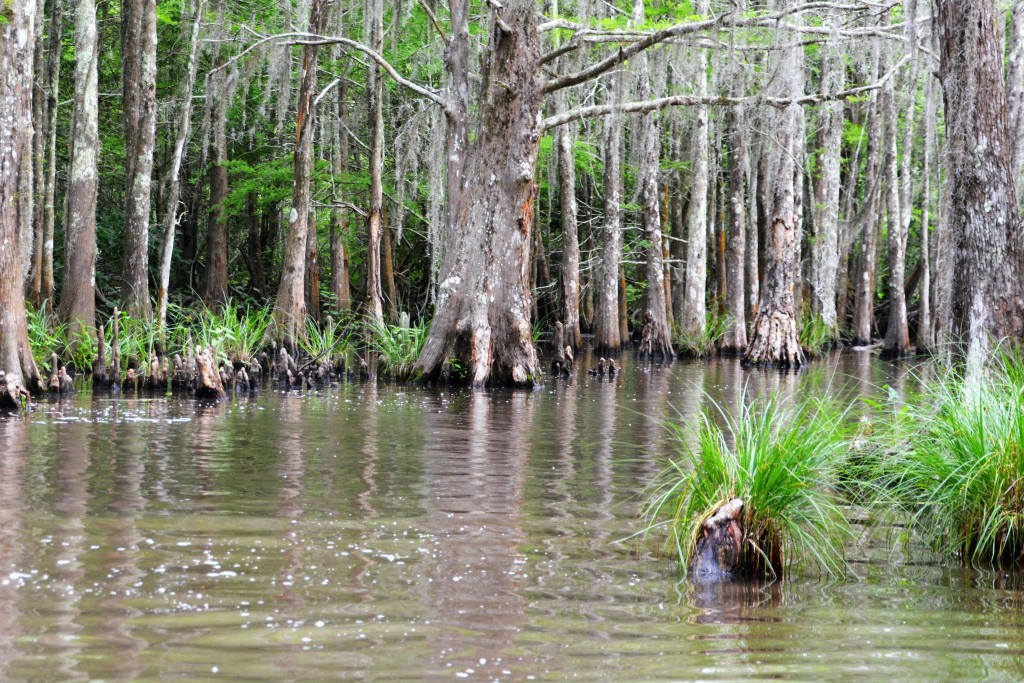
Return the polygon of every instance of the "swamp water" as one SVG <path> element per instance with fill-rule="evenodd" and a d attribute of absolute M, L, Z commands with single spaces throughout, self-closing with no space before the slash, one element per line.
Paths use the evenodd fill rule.
<path fill-rule="evenodd" d="M 581 375 L 572 381 L 552 380 L 539 392 L 433 391 L 368 382 L 302 395 L 264 391 L 256 398 L 205 406 L 192 400 L 82 397 L 39 405 L 29 417 L 0 419 L 0 680 L 565 680 L 784 680 L 959 681 L 1024 679 L 1024 580 L 1020 574 L 945 567 L 924 549 L 897 541 L 893 552 L 881 533 L 862 537 L 850 551 L 853 573 L 838 582 L 800 573 L 775 584 L 696 588 L 678 580 L 675 562 L 652 555 L 657 543 L 625 539 L 639 530 L 640 494 L 670 453 L 669 438 L 649 416 L 692 416 L 708 401 L 734 406 L 745 391 L 838 391 L 845 399 L 904 390 L 914 382 L 907 366 L 884 364 L 865 354 L 844 354 L 823 362 L 825 373 L 795 376 L 743 371 L 735 360 L 647 368 L 624 356 L 625 371 L 612 383 Z"/>

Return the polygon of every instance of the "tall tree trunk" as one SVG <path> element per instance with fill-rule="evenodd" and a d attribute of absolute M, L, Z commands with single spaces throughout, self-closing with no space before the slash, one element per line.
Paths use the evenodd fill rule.
<path fill-rule="evenodd" d="M 648 359 L 670 360 L 674 357 L 664 293 L 663 241 L 660 208 L 658 177 L 661 142 L 660 128 L 654 114 L 646 114 L 639 122 L 640 149 L 638 170 L 641 200 L 641 221 L 645 237 L 648 243 L 646 268 L 647 292 L 639 356 Z M 637 56 L 638 100 L 651 99 L 650 73 L 648 54 L 644 52 Z M 645 21 L 643 0 L 634 0 L 632 20 L 641 25 Z"/>
<path fill-rule="evenodd" d="M 493 10 L 499 19 L 491 28 L 484 65 L 478 133 L 467 149 L 463 169 L 465 187 L 479 188 L 481 192 L 454 191 L 455 203 L 450 209 L 462 225 L 439 289 L 436 313 L 422 352 L 413 369 L 413 376 L 436 382 L 450 358 L 457 360 L 467 371 L 467 381 L 477 386 L 485 384 L 531 386 L 541 382 L 540 368 L 533 343 L 530 319 L 529 254 L 536 187 L 533 177 L 539 147 L 541 106 L 540 53 L 535 0 L 507 0 L 502 8 Z"/>
<path fill-rule="evenodd" d="M 746 288 L 745 283 L 747 219 L 745 205 L 746 178 L 749 171 L 747 123 L 744 106 L 731 107 L 727 114 L 726 142 L 728 153 L 728 186 L 727 190 L 728 218 L 727 292 L 726 309 L 729 320 L 729 326 L 722 339 L 721 348 L 734 353 L 742 353 L 747 346 L 746 323 Z"/>
<path fill-rule="evenodd" d="M 705 105 L 699 105 L 694 108 L 694 118 L 691 136 L 691 151 L 692 167 L 689 200 L 685 217 L 686 241 L 686 259 L 682 306 L 675 311 L 681 334 L 688 336 L 702 336 L 706 326 L 707 233 L 709 174 L 709 160 L 710 156 L 708 110 Z M 700 97 L 707 96 L 707 59 L 705 50 L 699 48 L 694 58 L 694 72 L 696 77 L 695 94 Z M 709 3 L 705 0 L 698 4 L 698 13 L 708 13 Z"/>
<path fill-rule="evenodd" d="M 917 344 L 919 352 L 930 351 L 934 348 L 935 342 L 932 307 L 931 266 L 930 244 L 932 193 L 931 187 L 932 161 L 932 153 L 936 137 L 936 101 L 934 81 L 930 73 L 925 78 L 925 107 L 924 111 L 925 137 L 922 158 L 922 207 L 920 237 L 922 269 Z"/>
<path fill-rule="evenodd" d="M 40 295 L 52 311 L 54 290 L 54 239 L 57 148 L 58 102 L 64 21 L 62 9 L 63 0 L 51 0 L 52 3 L 46 73 L 47 71 L 47 160 L 45 196 L 43 200 L 43 213 L 44 235 L 40 250 L 42 254 Z"/>
<path fill-rule="evenodd" d="M 206 258 L 206 265 L 202 298 L 210 308 L 218 309 L 228 300 L 228 217 L 223 207 L 228 195 L 227 140 L 227 113 L 230 96 L 227 74 L 220 59 L 221 70 L 212 77 L 208 94 L 211 122 L 210 197 L 209 204 Z"/>
<path fill-rule="evenodd" d="M 30 148 L 32 136 L 32 73 L 36 0 L 9 0 L 2 15 L 6 20 L 0 24 L 0 109 L 6 121 L 0 127 L 0 370 L 19 379 L 22 384 L 34 392 L 42 389 L 38 371 L 29 346 L 21 260 L 18 248 L 17 194 L 21 188 L 21 179 L 32 163 L 31 155 L 21 153 Z"/>
<path fill-rule="evenodd" d="M 156 92 L 157 44 L 155 0 L 127 0 L 123 5 L 122 30 L 122 63 L 127 171 L 125 201 L 125 238 L 123 272 L 122 307 L 131 317 L 149 320 L 153 317 L 149 291 L 148 249 L 149 245 L 150 201 L 157 112 Z"/>
<path fill-rule="evenodd" d="M 878 208 L 880 200 L 880 171 L 883 146 L 877 135 L 869 135 L 864 176 L 864 197 L 856 225 L 863 225 L 859 246 L 855 276 L 855 292 L 853 322 L 853 344 L 870 344 L 872 340 L 874 313 L 876 255 L 878 236 Z M 884 129 L 884 121 L 879 95 L 871 94 L 872 103 L 867 123 L 870 128 L 879 131 Z M 880 53 L 881 48 L 876 44 L 873 51 L 871 66 L 869 70 L 871 81 L 878 80 Z"/>
<path fill-rule="evenodd" d="M 338 206 L 341 199 L 339 188 L 335 185 L 332 197 L 333 205 L 331 213 L 330 236 L 331 273 L 331 290 L 337 311 L 343 312 L 351 310 L 351 296 L 345 246 L 348 229 L 348 211 Z M 338 88 L 337 101 L 338 118 L 334 128 L 334 145 L 332 157 L 332 169 L 335 176 L 340 177 L 347 173 L 349 152 L 347 126 L 347 87 L 344 78 Z"/>
<path fill-rule="evenodd" d="M 199 35 L 203 12 L 203 0 L 196 0 L 190 35 L 190 49 L 185 78 L 181 85 L 179 100 L 181 102 L 175 127 L 176 133 L 167 180 L 168 189 L 164 220 L 164 240 L 162 245 L 157 297 L 157 322 L 161 335 L 166 327 L 168 296 L 175 234 L 177 223 L 180 186 L 180 173 L 186 146 L 191 130 L 192 99 L 198 63 Z"/>
<path fill-rule="evenodd" d="M 558 168 L 560 203 L 560 216 L 563 235 L 563 246 L 561 268 L 562 312 L 561 317 L 564 326 L 566 342 L 575 350 L 583 346 L 580 325 L 580 253 L 578 235 L 578 209 L 576 195 L 575 159 L 573 154 L 572 129 L 568 126 L 561 126 L 555 134 L 558 141 Z"/>
<path fill-rule="evenodd" d="M 42 279 L 43 245 L 45 238 L 45 223 L 43 219 L 46 176 L 44 172 L 48 110 L 48 100 L 45 85 L 47 81 L 45 71 L 44 26 L 44 13 L 41 7 L 37 9 L 34 21 L 34 35 L 33 76 L 40 86 L 32 88 L 32 106 L 33 128 L 32 145 L 33 173 L 33 214 L 30 227 L 33 233 L 31 258 L 27 288 L 28 298 L 38 310 L 42 303 Z"/>
<path fill-rule="evenodd" d="M 1003 75 L 1003 51 L 998 39 L 998 19 L 993 0 L 935 0 L 940 49 L 940 75 L 944 94 L 951 198 L 948 219 L 955 248 L 953 299 L 954 334 L 966 356 L 968 377 L 979 377 L 994 344 L 1006 339 L 1019 340 L 1024 332 L 1024 246 L 1019 215 Z"/>
<path fill-rule="evenodd" d="M 364 314 L 371 324 L 380 325 L 384 323 L 381 252 L 383 209 L 383 165 L 384 143 L 383 104 L 383 81 L 380 65 L 374 64 L 369 67 L 367 87 L 369 102 L 371 137 L 369 154 L 370 176 L 370 203 L 367 222 L 368 239 L 366 297 L 364 304 Z M 368 0 L 367 12 L 371 13 L 369 38 L 371 46 L 379 52 L 383 45 L 383 9 L 382 0 Z"/>
<path fill-rule="evenodd" d="M 1008 124 L 1012 149 L 1011 172 L 1015 178 L 1018 200 L 1024 193 L 1024 6 L 1013 2 L 1010 11 L 1012 15 L 1008 36 L 1007 75 Z"/>
<path fill-rule="evenodd" d="M 318 46 L 314 44 L 304 46 L 301 77 L 298 96 L 296 128 L 296 147 L 294 155 L 294 181 L 292 202 L 288 218 L 289 225 L 282 267 L 282 273 L 274 309 L 274 334 L 282 346 L 294 348 L 297 340 L 305 334 L 306 303 L 305 298 L 305 264 L 308 229 L 313 139 L 315 128 L 313 124 L 313 101 L 316 88 Z M 313 0 L 310 10 L 309 28 L 315 34 L 322 34 L 327 14 L 326 0 Z"/>
<path fill-rule="evenodd" d="M 620 350 L 623 342 L 619 317 L 619 272 L 623 246 L 623 218 L 622 214 L 623 188 L 621 161 L 623 118 L 621 114 L 615 113 L 608 117 L 605 124 L 604 208 L 604 221 L 601 233 L 601 259 L 596 278 L 596 302 L 594 319 L 595 345 L 600 352 L 614 353 Z M 609 94 L 617 102 L 621 102 L 625 76 L 617 72 L 610 77 L 608 87 Z"/>
<path fill-rule="evenodd" d="M 775 155 L 771 209 L 766 229 L 766 272 L 757 315 L 753 323 L 751 339 L 744 357 L 745 362 L 759 365 L 768 364 L 784 367 L 800 367 L 805 361 L 798 337 L 794 289 L 796 285 L 800 239 L 800 225 L 798 215 L 801 209 L 801 188 L 797 183 L 800 176 L 802 142 L 799 138 L 802 130 L 803 109 L 799 104 L 791 104 L 780 109 L 774 117 Z M 781 47 L 779 65 L 770 89 L 782 97 L 794 98 L 803 94 L 803 46 L 797 45 Z M 779 11 L 793 6 L 792 0 L 781 0 L 776 6 Z M 778 39 L 784 43 L 792 40 L 791 36 L 782 33 Z"/>
<path fill-rule="evenodd" d="M 837 333 L 836 296 L 837 273 L 839 262 L 839 202 L 844 104 L 840 101 L 822 104 L 819 127 L 817 175 L 814 179 L 813 227 L 815 234 L 812 250 L 812 310 L 821 316 L 825 323 Z M 824 48 L 821 92 L 838 92 L 843 89 L 845 80 L 845 50 L 833 39 Z"/>
<path fill-rule="evenodd" d="M 913 155 L 913 136 L 918 87 L 916 18 L 917 12 L 917 0 L 907 0 L 904 4 L 910 64 L 907 72 L 906 103 L 902 160 L 898 182 L 896 176 L 898 125 L 895 106 L 895 95 L 890 84 L 885 90 L 892 103 L 888 105 L 890 120 L 889 142 L 891 158 L 889 162 L 890 186 L 888 191 L 889 259 L 890 278 L 889 287 L 889 316 L 882 354 L 888 357 L 898 357 L 910 353 L 910 342 L 906 295 L 904 286 L 907 244 L 912 217 L 913 181 L 911 170 L 911 162 Z"/>
<path fill-rule="evenodd" d="M 72 330 L 95 334 L 95 264 L 97 252 L 96 231 L 96 208 L 98 184 L 97 162 L 99 151 L 98 126 L 97 43 L 96 9 L 93 0 L 78 0 L 75 18 L 75 86 L 71 138 L 71 168 L 68 182 L 67 211 L 65 222 L 65 267 L 58 315 Z"/>

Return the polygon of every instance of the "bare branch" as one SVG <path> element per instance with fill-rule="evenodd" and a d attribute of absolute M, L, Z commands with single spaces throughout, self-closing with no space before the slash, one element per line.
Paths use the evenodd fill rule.
<path fill-rule="evenodd" d="M 635 113 L 646 114 L 673 106 L 735 106 L 747 103 L 763 104 L 780 108 L 795 104 L 803 106 L 825 102 L 847 99 L 880 89 L 895 75 L 899 69 L 909 61 L 909 56 L 905 56 L 889 71 L 875 83 L 833 93 L 814 93 L 795 98 L 784 98 L 756 95 L 743 97 L 678 95 L 649 100 L 619 104 L 606 104 L 583 107 L 549 117 L 543 120 L 541 126 L 545 130 L 586 118 L 594 118 L 617 113 Z"/>
<path fill-rule="evenodd" d="M 761 15 L 754 17 L 738 17 L 732 12 L 709 19 L 680 24 L 654 32 L 626 47 L 620 48 L 616 53 L 597 63 L 587 67 L 575 73 L 562 76 L 547 82 L 544 87 L 544 92 L 548 93 L 593 79 L 644 50 L 678 36 L 715 28 L 734 27 L 759 26 L 776 22 L 787 17 L 806 12 L 828 9 L 840 9 L 852 11 L 865 11 L 866 5 L 842 5 L 826 2 L 812 2 L 775 13 Z"/>

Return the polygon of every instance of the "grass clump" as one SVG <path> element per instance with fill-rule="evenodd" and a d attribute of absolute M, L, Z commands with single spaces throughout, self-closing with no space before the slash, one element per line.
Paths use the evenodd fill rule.
<path fill-rule="evenodd" d="M 674 438 L 679 454 L 658 476 L 649 490 L 643 512 L 648 532 L 666 533 L 666 548 L 677 555 L 684 569 L 688 566 L 702 532 L 703 522 L 726 502 L 737 497 L 743 500 L 741 560 L 742 574 L 750 576 L 780 576 L 797 562 L 810 559 L 830 575 L 840 573 L 845 567 L 843 545 L 853 532 L 831 491 L 833 465 L 838 462 L 846 442 L 846 413 L 833 405 L 814 400 L 787 407 L 776 394 L 741 407 L 735 416 L 716 403 L 688 426 L 669 420 L 664 423 Z"/>
<path fill-rule="evenodd" d="M 272 317 L 270 309 L 266 307 L 259 308 L 243 307 L 228 299 L 219 310 L 205 309 L 196 314 L 195 325 L 195 341 L 198 348 L 212 347 L 218 350 L 219 360 L 237 364 L 247 364 L 260 351 L 264 344 L 265 333 Z"/>
<path fill-rule="evenodd" d="M 910 527 L 920 534 L 939 554 L 978 564 L 1024 561 L 1024 364 L 1019 357 L 1004 356 L 996 361 L 985 378 L 971 383 L 954 371 L 940 371 L 920 400 L 896 412 L 893 424 L 876 456 L 875 502 L 880 509 L 897 511 L 907 518 Z"/>
<path fill-rule="evenodd" d="M 298 341 L 300 349 L 312 359 L 325 360 L 330 361 L 337 357 L 346 355 L 351 348 L 352 328 L 336 322 L 332 319 L 322 325 L 318 324 L 311 316 L 307 319 L 306 330 L 306 336 Z"/>
<path fill-rule="evenodd" d="M 711 356 L 722 338 L 730 328 L 732 323 L 731 317 L 717 312 L 717 306 L 713 305 L 707 309 L 705 325 L 703 329 L 695 333 L 689 334 L 677 331 L 673 336 L 673 345 L 680 357 L 689 358 L 707 358 Z"/>
<path fill-rule="evenodd" d="M 800 327 L 798 336 L 799 342 L 805 354 L 809 357 L 817 357 L 832 347 L 836 340 L 836 331 L 834 327 L 826 322 L 822 315 L 810 312 L 809 307 L 805 306 L 801 316 Z"/>
<path fill-rule="evenodd" d="M 395 326 L 387 324 L 371 324 L 368 333 L 369 347 L 378 354 L 378 371 L 381 375 L 398 379 L 407 377 L 420 354 L 426 339 L 429 328 L 425 322 L 421 321 L 408 327 Z"/>

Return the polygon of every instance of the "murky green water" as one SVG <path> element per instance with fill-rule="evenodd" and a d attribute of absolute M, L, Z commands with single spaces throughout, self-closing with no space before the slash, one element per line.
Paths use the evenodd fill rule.
<path fill-rule="evenodd" d="M 562 680 L 1019 680 L 1024 678 L 1024 583 L 1018 575 L 943 567 L 921 549 L 891 555 L 884 544 L 866 538 L 853 550 L 855 575 L 839 583 L 802 575 L 768 586 L 730 586 L 700 591 L 677 581 L 675 566 L 622 539 L 635 532 L 638 496 L 669 451 L 665 435 L 644 415 L 693 414 L 705 400 L 734 404 L 745 390 L 810 391 L 811 384 L 852 395 L 910 383 L 906 369 L 854 354 L 827 362 L 833 379 L 746 373 L 730 361 L 647 369 L 630 365 L 615 384 L 590 378 L 551 382 L 541 392 L 435 392 L 368 383 L 302 396 L 265 392 L 257 398 L 208 407 L 186 400 L 80 398 L 41 406 L 28 418 L 0 420 L 0 680 Z"/>

